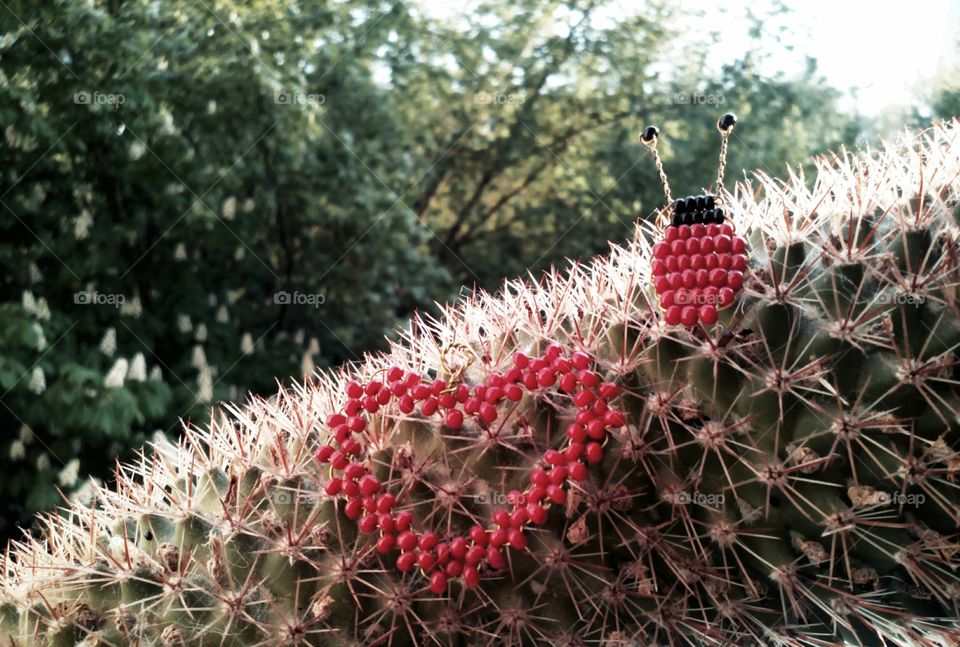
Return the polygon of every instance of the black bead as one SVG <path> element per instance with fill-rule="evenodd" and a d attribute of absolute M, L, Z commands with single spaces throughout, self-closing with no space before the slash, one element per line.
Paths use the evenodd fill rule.
<path fill-rule="evenodd" d="M 706 206 L 706 200 L 705 196 L 696 196 L 696 210 L 700 211 L 704 210 Z"/>
<path fill-rule="evenodd" d="M 693 219 L 693 224 L 704 224 L 705 220 L 705 212 L 701 211 L 696 211 L 698 212 L 694 212 Z"/>
<path fill-rule="evenodd" d="M 686 207 L 685 201 L 682 199 L 676 199 L 673 203 L 673 207 L 674 213 L 682 213 L 685 211 Z"/>
<path fill-rule="evenodd" d="M 694 212 L 688 212 L 683 215 L 683 224 L 692 225 L 694 221 Z"/>
<path fill-rule="evenodd" d="M 679 213 L 680 212 L 675 212 L 672 218 L 672 225 L 677 227 L 681 225 L 683 220 L 683 214 Z"/>
<path fill-rule="evenodd" d="M 730 132 L 737 122 L 736 116 L 732 113 L 726 113 L 717 121 L 717 126 L 721 133 L 726 133 Z"/>
<path fill-rule="evenodd" d="M 705 196 L 706 204 L 706 209 L 715 209 L 715 196 L 709 194 Z"/>
<path fill-rule="evenodd" d="M 725 218 L 722 211 L 718 210 L 715 210 L 715 214 L 714 220 L 716 224 L 723 224 L 725 220 Z"/>
<path fill-rule="evenodd" d="M 659 130 L 654 126 L 647 126 L 643 131 L 641 135 L 641 140 L 645 143 L 650 143 L 654 141 L 658 138 L 659 134 Z"/>

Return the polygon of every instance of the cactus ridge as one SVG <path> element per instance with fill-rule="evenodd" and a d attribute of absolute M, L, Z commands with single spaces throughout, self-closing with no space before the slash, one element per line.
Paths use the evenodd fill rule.
<path fill-rule="evenodd" d="M 208 426 L 188 426 L 177 442 L 158 442 L 116 469 L 112 485 L 92 485 L 7 547 L 0 562 L 0 645 L 15 647 L 168 647 L 590 645 L 952 646 L 960 643 L 960 192 L 960 122 L 952 121 L 858 154 L 842 151 L 817 161 L 814 180 L 790 170 L 782 181 L 758 172 L 723 196 L 723 205 L 752 252 L 740 295 L 712 327 L 672 325 L 660 317 L 650 255 L 659 233 L 641 222 L 633 239 L 601 257 L 527 281 L 509 281 L 498 294 L 471 293 L 435 316 L 417 315 L 385 353 L 213 412 Z M 577 418 L 603 400 L 625 419 L 605 426 L 597 462 L 590 464 L 586 442 L 558 486 L 549 476 L 580 433 Z M 524 385 L 515 402 L 505 390 L 519 359 L 587 363 L 556 374 L 556 385 Z M 512 525 L 518 507 L 502 498 L 553 485 L 550 509 Z M 368 501 L 356 521 L 347 515 L 354 485 L 378 506 L 374 532 L 362 532 Z M 502 530 L 521 530 L 519 546 L 493 556 L 473 550 Z M 365 389 L 408 380 L 407 391 L 383 404 Z M 585 370 L 597 374 L 597 387 L 564 389 L 560 381 Z M 447 543 L 444 570 L 419 564 L 421 552 L 440 558 L 440 543 Z M 462 385 L 477 404 L 443 407 Z M 329 468 L 335 450 L 350 455 L 343 471 Z M 397 499 L 381 519 L 378 500 L 389 493 Z M 420 386 L 431 391 L 411 404 L 402 398 Z M 416 547 L 404 533 L 401 514 L 416 532 Z M 436 535 L 437 546 L 420 548 L 426 533 Z"/>

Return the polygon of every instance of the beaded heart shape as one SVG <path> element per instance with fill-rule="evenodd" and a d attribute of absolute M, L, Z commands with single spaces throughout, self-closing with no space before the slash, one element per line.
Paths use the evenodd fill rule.
<path fill-rule="evenodd" d="M 619 386 L 601 380 L 589 355 L 578 351 L 567 354 L 559 344 L 550 344 L 538 358 L 517 352 L 508 371 L 488 373 L 482 384 L 448 383 L 441 379 L 426 380 L 422 375 L 393 366 L 386 371 L 386 380 L 350 381 L 346 388 L 347 399 L 341 411 L 326 417 L 331 439 L 317 450 L 315 460 L 329 466 L 330 476 L 324 488 L 327 495 L 341 499 L 343 515 L 357 523 L 361 533 L 377 535 L 376 550 L 384 556 L 394 557 L 395 569 L 405 573 L 418 570 L 429 579 L 429 590 L 439 596 L 447 591 L 451 580 L 460 579 L 466 588 L 477 588 L 484 570 L 496 571 L 506 566 L 506 550 L 527 550 L 529 528 L 546 524 L 551 506 L 565 504 L 570 487 L 588 478 L 588 466 L 603 461 L 605 443 L 611 431 L 626 425 L 626 415 L 610 403 L 620 395 Z M 508 493 L 509 508 L 496 509 L 488 526 L 474 525 L 466 535 L 446 535 L 421 528 L 409 511 L 395 511 L 403 503 L 375 477 L 364 462 L 368 446 L 367 421 L 374 414 L 441 420 L 447 430 L 461 430 L 469 418 L 480 428 L 489 428 L 503 417 L 499 405 L 518 403 L 526 393 L 542 393 L 554 389 L 568 398 L 576 411 L 566 429 L 563 446 L 546 451 L 530 475 L 527 489 Z"/>

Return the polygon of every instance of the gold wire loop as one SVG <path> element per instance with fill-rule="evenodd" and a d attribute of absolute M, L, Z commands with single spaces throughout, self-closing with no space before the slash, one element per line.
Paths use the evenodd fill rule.
<path fill-rule="evenodd" d="M 667 176 L 661 159 L 657 150 L 657 145 L 659 138 L 659 132 L 655 127 L 649 126 L 638 137 L 639 141 L 650 150 L 653 157 L 660 180 L 662 184 L 667 203 L 665 207 L 658 212 L 655 223 L 659 229 L 663 229 L 665 222 L 669 220 L 669 215 L 672 209 L 673 200 Z"/>
<path fill-rule="evenodd" d="M 449 385 L 443 392 L 448 392 L 455 389 L 465 371 L 473 364 L 476 359 L 476 355 L 468 345 L 459 342 L 455 342 L 445 346 L 441 352 L 440 361 L 441 367 L 445 372 L 450 374 Z M 454 351 L 459 351 L 466 359 L 454 369 L 451 368 L 451 364 L 448 360 L 448 354 Z"/>
<path fill-rule="evenodd" d="M 719 204 L 722 203 L 722 194 L 725 169 L 727 162 L 728 140 L 736 124 L 737 120 L 736 116 L 732 113 L 726 113 L 717 121 L 717 128 L 721 135 L 721 144 L 718 170 L 715 193 L 715 203 Z"/>

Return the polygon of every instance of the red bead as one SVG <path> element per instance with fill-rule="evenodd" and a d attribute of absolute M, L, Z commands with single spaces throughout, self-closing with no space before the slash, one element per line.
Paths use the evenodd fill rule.
<path fill-rule="evenodd" d="M 718 267 L 709 271 L 709 281 L 710 285 L 719 288 L 726 284 L 726 271 Z"/>
<path fill-rule="evenodd" d="M 507 529 L 501 528 L 491 533 L 489 543 L 491 547 L 495 548 L 503 545 L 507 543 L 509 539 L 509 535 Z"/>
<path fill-rule="evenodd" d="M 677 306 L 670 306 L 665 312 L 665 320 L 668 325 L 675 325 L 680 323 L 681 317 L 681 307 Z"/>
<path fill-rule="evenodd" d="M 700 242 L 698 238 L 692 236 L 685 241 L 685 250 L 687 254 L 691 255 L 700 253 L 701 249 Z"/>
<path fill-rule="evenodd" d="M 513 402 L 517 402 L 521 400 L 523 395 L 523 391 L 521 387 L 515 384 L 511 384 L 505 387 L 505 393 L 507 398 Z"/>
<path fill-rule="evenodd" d="M 710 224 L 706 226 L 706 235 L 712 237 L 717 236 L 720 232 L 720 227 L 716 224 Z"/>
<path fill-rule="evenodd" d="M 700 240 L 700 250 L 702 254 L 706 255 L 710 254 L 715 251 L 715 246 L 713 238 L 709 237 L 705 237 Z"/>
<path fill-rule="evenodd" d="M 404 379 L 404 384 L 410 389 L 414 388 L 421 383 L 421 375 L 411 372 L 406 375 Z"/>
<path fill-rule="evenodd" d="M 387 380 L 392 383 L 401 379 L 403 375 L 403 371 L 400 367 L 396 366 L 391 366 L 387 372 Z"/>
<path fill-rule="evenodd" d="M 528 544 L 527 538 L 520 529 L 514 529 L 509 532 L 509 543 L 511 547 L 517 550 L 522 550 L 526 548 Z"/>
<path fill-rule="evenodd" d="M 741 271 L 741 272 L 745 270 L 747 266 L 747 258 L 742 255 L 738 255 L 732 258 L 731 267 L 732 270 Z"/>
<path fill-rule="evenodd" d="M 722 234 L 714 237 L 714 242 L 715 248 L 718 253 L 725 253 L 730 251 L 732 242 L 729 236 L 730 235 Z"/>
<path fill-rule="evenodd" d="M 732 258 L 730 254 L 725 253 L 717 255 L 718 263 L 718 267 L 728 271 L 732 266 Z"/>
<path fill-rule="evenodd" d="M 391 534 L 384 534 L 378 541 L 376 545 L 378 552 L 385 554 L 390 552 L 394 549 L 396 541 L 395 536 Z"/>
<path fill-rule="evenodd" d="M 566 461 L 564 454 L 556 450 L 551 449 L 546 451 L 544 455 L 544 459 L 548 464 L 553 465 L 563 465 Z"/>
<path fill-rule="evenodd" d="M 446 564 L 445 571 L 447 576 L 452 578 L 461 575 L 464 567 L 463 562 L 459 560 L 453 559 Z"/>
<path fill-rule="evenodd" d="M 364 393 L 367 395 L 374 395 L 382 388 L 382 383 L 377 380 L 373 380 L 368 383 L 364 389 Z"/>
<path fill-rule="evenodd" d="M 603 457 L 603 450 L 601 445 L 596 442 L 589 442 L 586 446 L 586 454 L 588 462 L 592 464 L 596 464 L 602 461 Z"/>
<path fill-rule="evenodd" d="M 651 275 L 655 277 L 660 277 L 666 274 L 668 270 L 666 263 L 662 261 L 657 259 L 652 262 L 651 267 Z"/>
<path fill-rule="evenodd" d="M 349 497 L 360 497 L 360 489 L 358 484 L 355 481 L 345 480 L 342 483 L 343 493 Z"/>
<path fill-rule="evenodd" d="M 378 515 L 378 526 L 382 533 L 391 534 L 395 533 L 395 520 L 390 514 L 386 513 Z"/>
<path fill-rule="evenodd" d="M 456 394 L 456 401 L 462 404 L 470 397 L 470 391 L 469 387 L 465 384 L 460 383 L 457 387 L 455 392 Z M 511 369 L 517 371 L 517 375 L 519 376 L 519 369 Z"/>
<path fill-rule="evenodd" d="M 727 287 L 721 287 L 718 292 L 718 304 L 720 308 L 728 306 L 732 304 L 735 296 L 734 292 L 731 288 Z"/>
<path fill-rule="evenodd" d="M 564 453 L 567 459 L 568 463 L 572 462 L 577 460 L 581 454 L 583 450 L 583 444 L 580 442 L 571 442 L 568 446 Z"/>
<path fill-rule="evenodd" d="M 450 542 L 450 554 L 456 559 L 461 560 L 465 557 L 467 550 L 467 543 L 465 538 L 461 537 L 457 537 Z"/>
<path fill-rule="evenodd" d="M 320 462 L 325 463 L 329 462 L 331 456 L 335 450 L 332 446 L 328 445 L 324 445 L 319 448 L 315 454 L 315 459 Z"/>
<path fill-rule="evenodd" d="M 504 556 L 502 552 L 499 548 L 491 547 L 487 549 L 486 556 L 487 563 L 494 569 L 501 569 L 505 564 Z"/>
<path fill-rule="evenodd" d="M 691 227 L 691 237 L 700 238 L 704 236 L 706 232 L 706 227 L 702 224 L 692 224 Z"/>
<path fill-rule="evenodd" d="M 412 513 L 408 512 L 401 512 L 396 518 L 395 523 L 396 531 L 401 532 L 408 530 L 412 522 L 413 518 Z"/>
<path fill-rule="evenodd" d="M 421 401 L 425 399 L 430 396 L 432 392 L 430 388 L 423 384 L 418 384 L 414 386 L 411 394 L 416 401 Z"/>
<path fill-rule="evenodd" d="M 669 289 L 675 290 L 683 287 L 682 277 L 680 272 L 675 272 L 670 274 L 668 278 L 669 284 Z"/>
<path fill-rule="evenodd" d="M 579 370 L 587 369 L 590 366 L 591 360 L 590 356 L 583 352 L 577 351 L 571 357 L 571 361 L 574 367 Z"/>
<path fill-rule="evenodd" d="M 514 364 L 517 368 L 524 369 L 529 363 L 529 357 L 521 352 L 516 352 L 513 356 L 513 360 Z"/>
<path fill-rule="evenodd" d="M 618 385 L 611 383 L 604 383 L 599 386 L 598 391 L 599 395 L 603 398 L 609 400 L 619 397 L 621 389 Z"/>
<path fill-rule="evenodd" d="M 443 379 L 437 378 L 432 384 L 430 388 L 433 395 L 438 398 L 446 389 L 448 385 Z"/>
<path fill-rule="evenodd" d="M 664 232 L 664 237 L 666 242 L 671 242 L 678 238 L 678 228 L 671 225 L 666 228 Z"/>
<path fill-rule="evenodd" d="M 590 406 L 595 401 L 595 396 L 593 392 L 588 390 L 584 390 L 577 393 L 574 397 L 574 402 L 578 407 L 583 408 Z"/>
<path fill-rule="evenodd" d="M 702 270 L 705 266 L 705 260 L 703 254 L 696 254 L 698 255 L 691 256 L 690 269 L 697 270 Z"/>
<path fill-rule="evenodd" d="M 485 546 L 488 542 L 488 535 L 486 530 L 480 526 L 473 526 L 469 532 L 469 536 L 474 543 L 481 546 Z"/>
<path fill-rule="evenodd" d="M 441 408 L 448 410 L 452 409 L 456 406 L 457 402 L 456 397 L 454 393 L 449 392 L 441 395 L 439 399 L 439 403 Z"/>
<path fill-rule="evenodd" d="M 743 285 L 743 273 L 738 271 L 730 271 L 727 276 L 727 286 L 735 292 L 740 290 Z"/>
<path fill-rule="evenodd" d="M 690 269 L 691 263 L 691 257 L 688 255 L 682 255 L 677 258 L 677 267 L 680 272 Z"/>
<path fill-rule="evenodd" d="M 672 256 L 667 258 L 665 264 L 666 264 L 667 272 L 670 273 L 678 271 L 679 267 L 678 260 L 677 262 L 677 257 Z"/>
<path fill-rule="evenodd" d="M 690 237 L 692 233 L 691 229 L 689 225 L 681 225 L 678 229 L 678 237 L 681 239 L 686 239 Z"/>
<path fill-rule="evenodd" d="M 732 225 L 728 223 L 725 223 L 720 226 L 719 231 L 720 233 L 729 237 L 733 235 L 734 231 Z"/>
<path fill-rule="evenodd" d="M 361 478 L 359 482 L 361 493 L 365 496 L 371 496 L 380 490 L 381 485 L 378 479 L 371 475 L 366 475 Z"/>
<path fill-rule="evenodd" d="M 423 533 L 419 540 L 419 548 L 423 551 L 428 551 L 433 549 L 438 544 L 439 540 L 438 536 L 433 532 L 430 531 Z"/>
<path fill-rule="evenodd" d="M 335 478 L 328 482 L 324 489 L 326 494 L 330 496 L 336 496 L 341 492 L 342 488 L 342 482 L 340 478 Z"/>
<path fill-rule="evenodd" d="M 566 373 L 560 380 L 559 387 L 562 392 L 571 392 L 575 390 L 578 384 L 578 380 L 576 375 L 572 373 Z"/>
<path fill-rule="evenodd" d="M 670 254 L 671 248 L 669 244 L 665 242 L 658 242 L 653 246 L 652 250 L 652 254 L 654 258 L 660 259 L 664 259 Z"/>
<path fill-rule="evenodd" d="M 699 308 L 699 317 L 702 322 L 707 325 L 711 325 L 717 322 L 718 318 L 717 308 L 713 305 L 704 305 Z"/>
<path fill-rule="evenodd" d="M 357 399 L 363 395 L 363 389 L 357 381 L 352 380 L 347 383 L 346 389 L 346 393 L 349 398 L 353 399 Z"/>
<path fill-rule="evenodd" d="M 474 397 L 470 397 L 464 404 L 464 412 L 468 415 L 474 415 L 479 411 L 480 407 L 480 402 L 479 398 Z"/>
<path fill-rule="evenodd" d="M 692 306 L 685 306 L 681 313 L 681 320 L 684 326 L 693 326 L 697 323 L 698 317 L 697 307 Z"/>
<path fill-rule="evenodd" d="M 601 398 L 596 400 L 593 405 L 591 409 L 593 413 L 597 416 L 602 416 L 607 413 L 608 407 L 607 401 Z"/>
<path fill-rule="evenodd" d="M 337 470 L 342 470 L 349 464 L 349 460 L 345 454 L 339 450 L 335 450 L 330 457 L 330 463 L 333 468 Z"/>
<path fill-rule="evenodd" d="M 670 251 L 672 256 L 678 257 L 685 252 L 686 247 L 685 240 L 678 239 L 670 243 Z"/>
<path fill-rule="evenodd" d="M 696 271 L 688 269 L 683 271 L 681 275 L 684 288 L 691 289 L 696 287 Z"/>
<path fill-rule="evenodd" d="M 345 423 L 346 419 L 344 415 L 338 413 L 336 414 L 332 414 L 327 417 L 326 422 L 330 428 L 334 428 Z"/>
<path fill-rule="evenodd" d="M 436 398 L 432 397 L 428 397 L 421 405 L 421 411 L 424 416 L 431 416 L 437 411 L 439 406 L 439 402 Z"/>
<path fill-rule="evenodd" d="M 417 545 L 417 538 L 415 534 L 409 531 L 403 531 L 397 538 L 397 545 L 403 552 L 412 551 Z"/>
<path fill-rule="evenodd" d="M 432 569 L 436 564 L 436 557 L 432 553 L 428 552 L 421 552 L 418 557 L 417 562 L 424 571 L 428 571 Z"/>
<path fill-rule="evenodd" d="M 366 511 L 372 514 L 377 512 L 376 503 L 376 499 L 371 496 L 366 497 L 362 497 L 361 500 L 363 506 Z"/>
<path fill-rule="evenodd" d="M 362 464 L 353 462 L 349 464 L 344 471 L 345 475 L 348 479 L 354 480 L 358 479 L 366 474 L 366 468 Z"/>
<path fill-rule="evenodd" d="M 665 308 L 675 304 L 675 296 L 679 291 L 669 290 L 660 295 L 660 299 L 659 302 L 661 307 Z"/>
<path fill-rule="evenodd" d="M 712 270 L 719 267 L 718 257 L 714 254 L 705 257 L 704 265 L 707 270 Z"/>
<path fill-rule="evenodd" d="M 536 525 L 542 525 L 546 522 L 548 514 L 546 510 L 541 506 L 534 503 L 529 503 L 526 508 L 527 515 L 530 521 Z"/>
<path fill-rule="evenodd" d="M 487 550 L 485 546 L 475 545 L 470 547 L 466 554 L 464 560 L 467 565 L 472 566 L 477 565 L 485 555 Z"/>
<path fill-rule="evenodd" d="M 540 387 L 545 387 L 543 388 L 551 387 L 556 383 L 556 373 L 551 369 L 544 368 L 537 373 L 537 381 Z"/>
<path fill-rule="evenodd" d="M 343 443 L 349 438 L 351 433 L 352 433 L 345 423 L 336 428 L 334 438 L 339 443 Z"/>
<path fill-rule="evenodd" d="M 387 404 L 390 400 L 392 396 L 390 389 L 384 386 L 377 394 L 376 399 L 377 404 L 382 406 Z"/>
<path fill-rule="evenodd" d="M 407 572 L 418 562 L 418 555 L 413 552 L 406 552 L 399 556 L 396 562 L 397 569 L 401 572 Z"/>
<path fill-rule="evenodd" d="M 741 238 L 735 235 L 732 239 L 731 248 L 731 252 L 735 254 L 741 254 L 745 253 L 746 249 L 746 242 Z"/>
<path fill-rule="evenodd" d="M 430 588 L 431 592 L 437 595 L 440 595 L 447 591 L 447 579 L 443 572 L 438 571 L 433 573 L 430 579 Z"/>
<path fill-rule="evenodd" d="M 511 515 L 511 527 L 516 528 L 521 528 L 523 524 L 527 522 L 528 518 L 526 510 L 523 508 L 517 508 Z"/>
<path fill-rule="evenodd" d="M 549 480 L 552 485 L 561 486 L 566 479 L 568 472 L 564 465 L 558 465 L 551 470 L 549 474 Z"/>
<path fill-rule="evenodd" d="M 467 566 L 463 571 L 463 577 L 465 586 L 471 589 L 476 588 L 480 582 L 480 575 L 476 568 L 472 566 Z"/>
<path fill-rule="evenodd" d="M 602 440 L 606 434 L 606 422 L 602 419 L 597 419 L 590 422 L 587 427 L 588 436 L 592 439 L 597 440 Z"/>
<path fill-rule="evenodd" d="M 536 374 L 532 372 L 524 373 L 522 380 L 525 388 L 532 391 L 539 387 L 539 383 Z"/>
<path fill-rule="evenodd" d="M 571 478 L 576 481 L 582 481 L 586 479 L 588 474 L 588 468 L 582 463 L 576 462 L 569 465 L 568 471 Z"/>
<path fill-rule="evenodd" d="M 590 370 L 583 370 L 578 373 L 578 378 L 581 384 L 586 387 L 591 388 L 598 383 L 599 379 L 596 373 Z"/>
<path fill-rule="evenodd" d="M 400 398 L 398 406 L 400 411 L 405 414 L 409 414 L 413 412 L 415 405 L 414 399 L 409 395 L 404 395 Z"/>
<path fill-rule="evenodd" d="M 446 414 L 445 421 L 445 426 L 451 429 L 460 429 L 462 426 L 464 418 L 463 414 L 460 410 L 452 409 Z"/>
<path fill-rule="evenodd" d="M 562 353 L 563 348 L 559 344 L 555 343 L 549 343 L 545 350 L 544 356 L 548 361 L 552 361 L 559 357 Z"/>
<path fill-rule="evenodd" d="M 498 510 L 494 512 L 493 519 L 495 524 L 501 528 L 505 528 L 511 526 L 511 520 L 510 515 L 507 511 L 502 509 L 498 509 Z"/>
<path fill-rule="evenodd" d="M 572 441 L 577 442 L 583 442 L 586 438 L 586 430 L 583 425 L 575 423 L 568 426 L 566 432 L 567 437 Z"/>
<path fill-rule="evenodd" d="M 489 424 L 495 421 L 498 415 L 496 408 L 492 405 L 488 403 L 484 403 L 480 405 L 480 417 L 485 423 Z"/>
<path fill-rule="evenodd" d="M 560 505 L 564 504 L 566 501 L 566 492 L 560 487 L 556 485 L 552 485 L 547 488 L 547 497 L 554 503 Z"/>
<path fill-rule="evenodd" d="M 701 289 L 706 288 L 709 284 L 709 271 L 705 269 L 700 269 L 696 271 L 695 279 L 696 283 L 696 287 Z"/>
<path fill-rule="evenodd" d="M 378 519 L 375 515 L 370 514 L 363 516 L 359 523 L 359 528 L 362 533 L 372 533 L 377 530 L 379 523 Z"/>
<path fill-rule="evenodd" d="M 607 426 L 615 429 L 624 426 L 626 423 L 626 419 L 623 413 L 619 411 L 608 411 L 604 417 L 604 422 Z"/>
<path fill-rule="evenodd" d="M 348 500 L 344 508 L 344 512 L 347 517 L 354 520 L 358 519 L 362 513 L 363 509 L 362 501 L 353 497 L 352 499 Z"/>

